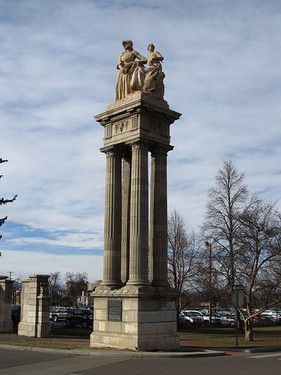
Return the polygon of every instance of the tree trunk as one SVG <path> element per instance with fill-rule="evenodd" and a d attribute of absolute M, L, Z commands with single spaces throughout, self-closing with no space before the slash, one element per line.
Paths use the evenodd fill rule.
<path fill-rule="evenodd" d="M 245 324 L 245 341 L 254 341 L 253 328 L 252 319 L 246 319 Z"/>

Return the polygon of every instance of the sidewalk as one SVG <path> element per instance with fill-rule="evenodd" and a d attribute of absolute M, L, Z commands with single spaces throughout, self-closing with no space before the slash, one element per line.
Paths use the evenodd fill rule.
<path fill-rule="evenodd" d="M 123 358 L 128 357 L 132 358 L 159 357 L 173 358 L 188 357 L 213 356 L 218 356 L 225 355 L 225 351 L 200 348 L 185 347 L 181 347 L 179 351 L 163 352 L 157 351 L 149 352 L 124 350 L 110 349 L 102 349 L 90 348 L 90 342 L 89 337 L 82 337 L 84 336 L 74 337 L 71 335 L 53 335 L 48 338 L 39 338 L 19 336 L 15 333 L 0 333 L 0 348 L 4 349 L 19 350 L 25 350 L 43 352 L 41 351 L 69 354 L 73 355 L 73 354 L 89 356 L 108 357 L 121 357 Z"/>
<path fill-rule="evenodd" d="M 38 338 L 19 336 L 15 333 L 0 333 L 0 348 L 4 349 L 19 350 L 26 350 L 42 352 L 42 351 L 69 354 L 73 354 L 89 356 L 108 357 L 128 357 L 132 358 L 157 357 L 175 358 L 186 357 L 217 356 L 228 355 L 226 354 L 233 353 L 246 352 L 251 353 L 264 352 L 281 351 L 281 346 L 267 347 L 256 347 L 244 349 L 224 348 L 203 348 L 185 346 L 181 346 L 180 351 L 162 352 L 158 351 L 152 352 L 138 352 L 126 350 L 106 349 L 100 349 L 90 348 L 89 331 L 82 331 L 80 336 L 71 334 L 58 335 L 54 334 L 48 338 Z"/>

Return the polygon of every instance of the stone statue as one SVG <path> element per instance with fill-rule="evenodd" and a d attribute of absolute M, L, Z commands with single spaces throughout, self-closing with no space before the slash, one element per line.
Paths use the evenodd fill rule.
<path fill-rule="evenodd" d="M 162 71 L 162 67 L 161 62 L 165 58 L 157 51 L 155 51 L 155 47 L 153 44 L 149 44 L 147 50 L 148 48 L 149 54 L 147 60 L 149 66 L 146 70 L 145 78 L 143 88 L 143 92 L 149 92 L 153 94 L 159 98 L 163 99 L 164 95 L 164 84 L 163 82 L 165 75 Z"/>
<path fill-rule="evenodd" d="M 143 66 L 147 62 L 146 58 L 133 49 L 133 42 L 129 40 L 121 42 L 125 51 L 121 53 L 118 60 L 117 69 L 119 69 L 116 85 L 115 100 L 119 100 L 124 98 L 128 95 L 134 92 L 142 89 L 145 76 L 145 72 Z M 135 61 L 137 59 L 140 61 Z"/>

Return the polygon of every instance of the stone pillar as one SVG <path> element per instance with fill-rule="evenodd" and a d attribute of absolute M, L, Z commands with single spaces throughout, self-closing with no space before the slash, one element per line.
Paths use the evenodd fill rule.
<path fill-rule="evenodd" d="M 13 323 L 11 317 L 12 292 L 13 290 L 13 281 L 9 279 L 5 276 L 0 276 L 0 332 L 12 332 L 13 330 Z"/>
<path fill-rule="evenodd" d="M 30 275 L 28 280 L 22 281 L 22 299 L 21 320 L 18 327 L 18 334 L 23 336 L 34 337 L 49 337 L 51 332 L 51 327 L 49 321 L 50 298 L 48 288 L 48 281 L 49 275 Z"/>
<path fill-rule="evenodd" d="M 130 197 L 131 175 L 131 151 L 126 153 L 123 159 L 122 182 L 122 227 L 121 250 L 121 279 L 124 284 L 128 281 L 129 275 L 129 261 L 130 257 L 129 253 L 130 235 Z"/>
<path fill-rule="evenodd" d="M 139 142 L 132 145 L 132 160 L 131 183 L 131 194 L 130 217 L 130 254 L 129 277 L 128 284 L 137 286 L 146 285 L 148 284 L 148 148 L 147 144 Z"/>
<path fill-rule="evenodd" d="M 117 287 L 121 285 L 121 153 L 119 147 L 112 147 L 112 148 L 104 150 L 106 154 L 106 180 L 105 203 L 104 242 L 104 271 L 102 285 L 112 288 Z"/>
<path fill-rule="evenodd" d="M 41 278 L 37 281 L 39 281 L 39 294 L 37 297 L 37 307 L 38 305 L 37 314 L 37 337 L 49 337 L 51 332 L 51 327 L 49 319 L 50 303 L 50 297 L 48 287 L 48 275 L 47 278 Z"/>
<path fill-rule="evenodd" d="M 167 152 L 173 148 L 170 144 L 170 125 L 180 117 L 180 113 L 172 111 L 166 101 L 155 97 L 152 93 L 137 92 L 119 101 L 110 104 L 104 112 L 94 117 L 104 128 L 104 143 L 101 151 L 107 154 L 106 169 L 105 238 L 104 255 L 104 278 L 102 284 L 92 294 L 94 301 L 94 329 L 90 338 L 90 346 L 98 348 L 114 348 L 136 350 L 176 350 L 179 346 L 179 338 L 177 332 L 177 293 L 167 284 Z M 151 168 L 150 215 L 150 231 L 148 231 L 149 221 L 148 152 L 152 152 Z M 149 235 L 151 248 L 149 253 L 148 239 Z M 120 168 L 122 156 L 124 162 Z M 149 258 L 150 260 L 150 271 L 148 268 Z"/>
<path fill-rule="evenodd" d="M 167 155 L 168 149 L 166 148 L 155 146 L 151 152 L 152 157 L 151 160 L 151 179 L 150 202 L 150 280 L 152 286 L 168 286 L 167 275 L 167 245 L 168 241 L 167 234 Z"/>

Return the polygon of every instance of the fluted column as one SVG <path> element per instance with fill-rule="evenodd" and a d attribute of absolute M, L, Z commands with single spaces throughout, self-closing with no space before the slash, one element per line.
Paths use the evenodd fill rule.
<path fill-rule="evenodd" d="M 123 283 L 127 283 L 129 276 L 129 261 L 130 257 L 129 253 L 130 237 L 130 197 L 131 175 L 131 151 L 127 151 L 123 158 L 122 181 L 122 226 L 121 249 L 121 279 Z"/>
<path fill-rule="evenodd" d="M 167 149 L 156 147 L 152 150 L 151 157 L 151 178 L 150 201 L 150 277 L 151 285 L 156 286 L 168 285 L 167 276 L 167 198 Z"/>
<path fill-rule="evenodd" d="M 114 147 L 104 151 L 106 152 L 106 179 L 105 202 L 104 237 L 104 262 L 103 279 L 102 284 L 111 287 L 118 287 L 121 283 L 121 153 L 118 147 Z"/>
<path fill-rule="evenodd" d="M 127 284 L 136 285 L 144 285 L 148 284 L 148 145 L 141 143 L 136 143 L 132 145 L 132 159 L 131 182 L 131 193 L 130 216 L 130 255 L 129 276 L 129 280 Z"/>

